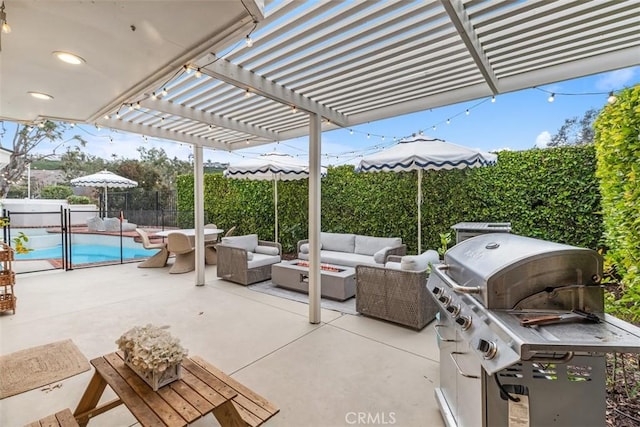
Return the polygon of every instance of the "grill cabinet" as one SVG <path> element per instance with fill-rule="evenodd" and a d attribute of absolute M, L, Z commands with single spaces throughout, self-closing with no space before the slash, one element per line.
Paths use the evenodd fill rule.
<path fill-rule="evenodd" d="M 592 250 L 504 233 L 480 234 L 461 242 L 445 253 L 444 264 L 434 268 L 426 285 L 439 307 L 438 320 L 435 326 L 440 350 L 440 384 L 436 391 L 436 398 L 447 426 L 603 426 L 605 421 L 606 393 L 605 352 L 640 352 L 640 329 L 604 313 L 603 290 L 599 283 L 602 275 L 602 259 Z M 571 316 L 572 309 L 597 315 L 598 323 L 588 323 L 581 320 L 523 327 L 521 321 L 542 316 Z"/>

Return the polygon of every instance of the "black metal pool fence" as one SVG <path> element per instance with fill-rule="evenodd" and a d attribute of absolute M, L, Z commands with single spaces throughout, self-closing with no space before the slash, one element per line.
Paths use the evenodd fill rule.
<path fill-rule="evenodd" d="M 124 248 L 132 246 L 132 240 L 137 236 L 135 232 L 121 230 L 114 232 L 89 232 L 86 220 L 93 217 L 104 217 L 101 209 L 88 210 L 68 208 L 61 206 L 59 210 L 31 212 L 2 209 L 2 217 L 8 219 L 8 225 L 4 226 L 2 231 L 3 241 L 13 247 L 17 246 L 14 240 L 22 231 L 31 241 L 26 243 L 26 247 L 33 248 L 60 247 L 54 258 L 21 260 L 14 261 L 14 270 L 17 274 L 57 269 L 68 270 L 137 261 L 141 261 L 145 258 L 127 259 L 123 256 Z M 136 210 L 120 210 L 116 212 L 109 211 L 109 217 L 122 218 L 140 227 L 161 230 L 168 228 L 194 228 L 194 211 L 154 210 L 134 209 Z M 75 243 L 74 235 L 87 235 L 91 233 L 103 240 L 108 239 L 108 245 L 119 247 L 120 259 L 113 261 L 102 261 L 94 263 L 74 263 L 72 252 L 72 248 Z"/>

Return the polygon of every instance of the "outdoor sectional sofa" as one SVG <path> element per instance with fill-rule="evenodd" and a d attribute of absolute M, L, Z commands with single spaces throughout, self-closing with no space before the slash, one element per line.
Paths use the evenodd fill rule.
<path fill-rule="evenodd" d="M 374 237 L 354 234 L 321 232 L 321 249 L 320 253 L 321 263 L 325 263 L 353 267 L 360 265 L 376 265 L 383 266 L 390 255 L 397 255 L 401 256 L 406 254 L 406 245 L 402 243 L 402 238 Z M 298 258 L 304 260 L 309 260 L 309 247 L 308 240 L 300 240 L 297 245 Z"/>

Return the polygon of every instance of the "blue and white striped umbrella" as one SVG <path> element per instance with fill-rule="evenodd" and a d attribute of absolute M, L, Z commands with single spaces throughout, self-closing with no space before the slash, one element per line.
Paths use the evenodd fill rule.
<path fill-rule="evenodd" d="M 274 191 L 275 230 L 275 241 L 278 242 L 278 200 L 277 181 L 301 180 L 309 176 L 309 164 L 289 155 L 274 151 L 272 152 L 263 154 L 256 158 L 245 159 L 234 164 L 230 164 L 223 174 L 223 176 L 229 178 L 253 180 L 269 180 L 273 181 Z M 326 176 L 326 167 L 321 168 L 321 176 Z"/>
<path fill-rule="evenodd" d="M 356 172 L 384 172 L 389 171 L 400 172 L 418 170 L 418 194 L 417 198 L 418 216 L 418 253 L 421 253 L 421 220 L 422 188 L 422 170 L 446 170 L 471 168 L 497 164 L 497 155 L 483 152 L 458 145 L 438 139 L 421 136 L 415 136 L 409 139 L 405 139 L 385 150 L 363 157 L 355 169 Z"/>
<path fill-rule="evenodd" d="M 105 170 L 104 171 L 70 180 L 71 185 L 75 186 L 92 187 L 101 187 L 104 189 L 105 211 L 105 217 L 108 213 L 107 188 L 130 188 L 137 187 L 138 183 L 135 181 L 118 175 L 112 172 Z"/>

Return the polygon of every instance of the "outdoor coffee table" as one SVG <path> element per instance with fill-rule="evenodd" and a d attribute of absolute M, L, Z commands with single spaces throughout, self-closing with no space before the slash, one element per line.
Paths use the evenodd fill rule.
<path fill-rule="evenodd" d="M 355 278 L 355 269 L 351 267 L 326 264 L 322 264 L 321 275 L 321 296 L 337 300 L 343 301 L 355 296 L 356 281 Z M 309 270 L 307 261 L 297 259 L 272 265 L 272 283 L 280 287 L 303 292 L 308 294 L 308 276 Z"/>

